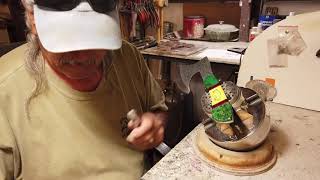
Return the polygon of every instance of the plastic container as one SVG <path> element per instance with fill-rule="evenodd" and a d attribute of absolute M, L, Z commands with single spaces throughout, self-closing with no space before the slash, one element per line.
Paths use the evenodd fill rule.
<path fill-rule="evenodd" d="M 254 40 L 261 32 L 259 32 L 259 28 L 257 27 L 252 27 L 251 31 L 250 29 L 249 42 L 250 42 Z"/>
<path fill-rule="evenodd" d="M 208 38 L 213 41 L 234 41 L 238 39 L 239 33 L 239 29 L 234 26 L 235 25 L 228 24 L 224 24 L 224 21 L 219 21 L 219 24 L 214 24 L 210 25 L 205 28 L 205 33 Z"/>

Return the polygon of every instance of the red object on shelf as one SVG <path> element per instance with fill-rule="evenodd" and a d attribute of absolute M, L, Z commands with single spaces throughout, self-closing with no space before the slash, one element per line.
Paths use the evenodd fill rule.
<path fill-rule="evenodd" d="M 205 18 L 202 16 L 186 16 L 185 18 L 184 16 L 183 26 L 184 38 L 190 38 L 194 39 L 195 38 L 199 38 L 203 37 L 204 33 L 204 28 Z"/>

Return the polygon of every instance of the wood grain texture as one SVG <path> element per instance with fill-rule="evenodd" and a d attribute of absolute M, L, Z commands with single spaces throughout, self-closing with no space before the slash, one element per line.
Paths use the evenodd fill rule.
<path fill-rule="evenodd" d="M 201 158 L 203 160 L 218 169 L 222 171 L 230 174 L 239 175 L 255 175 L 264 172 L 268 170 L 276 163 L 277 156 L 272 145 L 268 139 L 263 145 L 252 151 L 246 152 L 239 152 L 227 150 L 216 145 L 210 141 L 205 132 L 202 126 L 195 135 L 194 140 L 195 145 L 196 143 L 196 149 L 197 153 Z"/>
<path fill-rule="evenodd" d="M 241 12 L 240 25 L 239 40 L 244 42 L 248 42 L 249 38 L 250 21 L 251 11 L 251 3 L 250 5 L 249 0 L 242 0 Z"/>

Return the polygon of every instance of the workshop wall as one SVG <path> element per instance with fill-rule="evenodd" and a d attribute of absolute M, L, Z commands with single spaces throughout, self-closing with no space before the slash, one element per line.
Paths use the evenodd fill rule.
<path fill-rule="evenodd" d="M 169 21 L 173 23 L 174 23 L 174 30 L 181 30 L 183 27 L 183 3 L 169 3 L 169 6 L 164 8 L 164 19 L 165 21 Z"/>

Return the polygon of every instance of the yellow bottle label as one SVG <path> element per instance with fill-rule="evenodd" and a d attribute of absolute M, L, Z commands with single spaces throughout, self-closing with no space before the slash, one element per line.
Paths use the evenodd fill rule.
<path fill-rule="evenodd" d="M 209 91 L 210 96 L 212 101 L 212 106 L 213 106 L 227 99 L 227 98 L 222 87 L 220 86 L 218 86 L 214 88 Z"/>

